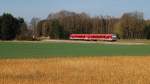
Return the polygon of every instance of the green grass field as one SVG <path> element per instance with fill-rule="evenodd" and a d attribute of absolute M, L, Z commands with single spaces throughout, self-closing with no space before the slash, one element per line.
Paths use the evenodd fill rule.
<path fill-rule="evenodd" d="M 46 42 L 44 43 L 36 42 L 38 43 L 26 42 L 0 42 L 0 58 L 41 58 L 54 57 L 59 56 L 57 57 L 70 56 L 74 57 L 79 56 L 149 56 L 150 54 L 150 45 L 122 45 L 100 44 L 88 44 L 70 43 L 50 43 Z"/>

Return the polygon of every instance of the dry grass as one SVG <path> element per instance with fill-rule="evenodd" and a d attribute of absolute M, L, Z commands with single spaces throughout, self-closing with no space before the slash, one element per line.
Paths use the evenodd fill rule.
<path fill-rule="evenodd" d="M 5 60 L 0 60 L 0 84 L 150 84 L 150 57 L 84 57 L 86 58 L 83 57 L 79 58 L 60 58 L 40 59 L 31 59 Z"/>

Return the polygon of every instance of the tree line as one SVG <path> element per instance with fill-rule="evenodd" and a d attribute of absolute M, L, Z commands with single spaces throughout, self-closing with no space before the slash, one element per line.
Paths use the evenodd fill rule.
<path fill-rule="evenodd" d="M 47 19 L 39 21 L 38 25 L 37 23 L 36 35 L 35 35 L 36 37 L 45 36 L 50 36 L 50 38 L 57 39 L 68 39 L 69 35 L 70 34 L 74 33 L 79 34 L 115 34 L 121 39 L 149 39 L 150 37 L 150 20 L 144 20 L 144 14 L 140 12 L 134 11 L 136 12 L 124 13 L 120 18 L 116 18 L 111 16 L 98 16 L 92 17 L 85 13 L 78 13 L 66 11 L 61 11 L 57 13 L 51 13 L 47 18 Z"/>
<path fill-rule="evenodd" d="M 143 13 L 139 12 L 133 12 L 125 13 L 119 18 L 114 17 L 110 16 L 90 16 L 87 14 L 83 12 L 84 13 L 78 13 L 62 10 L 64 11 L 62 11 L 55 13 L 50 13 L 46 19 L 40 20 L 41 19 L 35 17 L 31 20 L 30 24 L 26 24 L 26 23 L 23 18 L 18 18 L 14 17 L 10 14 L 5 13 L 1 16 L 0 17 L 0 39 L 3 40 L 10 40 L 14 39 L 27 40 L 31 40 L 38 39 L 41 37 L 48 37 L 51 39 L 69 39 L 69 35 L 73 33 L 80 34 L 116 34 L 118 38 L 123 39 L 150 39 L 150 20 L 145 20 L 143 15 L 145 15 Z"/>

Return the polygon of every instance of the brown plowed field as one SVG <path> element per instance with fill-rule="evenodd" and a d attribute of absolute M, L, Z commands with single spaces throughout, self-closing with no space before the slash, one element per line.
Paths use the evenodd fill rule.
<path fill-rule="evenodd" d="M 150 84 L 150 57 L 80 57 L 78 58 L 59 58 L 39 59 L 24 59 L 4 60 L 6 59 L 0 60 L 0 84 Z"/>

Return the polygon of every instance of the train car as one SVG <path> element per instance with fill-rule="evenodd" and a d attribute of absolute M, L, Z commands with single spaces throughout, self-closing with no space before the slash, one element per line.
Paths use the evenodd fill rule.
<path fill-rule="evenodd" d="M 108 41 L 116 41 L 117 40 L 117 36 L 114 34 L 70 34 L 70 39 L 75 40 L 94 40 L 99 41 L 97 40 Z"/>

